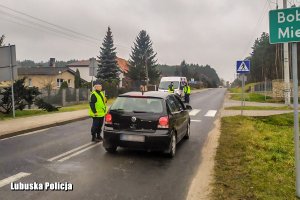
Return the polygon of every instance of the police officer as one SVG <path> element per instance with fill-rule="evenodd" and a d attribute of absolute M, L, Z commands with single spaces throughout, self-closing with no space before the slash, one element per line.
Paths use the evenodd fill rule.
<path fill-rule="evenodd" d="M 174 88 L 173 83 L 172 81 L 168 87 L 168 92 L 170 93 L 174 93 Z"/>
<path fill-rule="evenodd" d="M 104 117 L 107 112 L 106 102 L 106 98 L 103 93 L 102 90 L 102 85 L 100 82 L 96 81 L 96 83 L 94 85 L 94 91 L 92 91 L 90 99 L 90 102 L 89 115 L 92 117 L 93 121 L 91 129 L 92 139 L 93 142 L 98 142 L 102 140 L 101 133 L 102 128 L 104 120 Z"/>
<path fill-rule="evenodd" d="M 187 82 L 186 82 L 183 89 L 184 89 L 184 93 L 185 103 L 189 103 L 191 90 L 190 91 L 190 87 Z"/>

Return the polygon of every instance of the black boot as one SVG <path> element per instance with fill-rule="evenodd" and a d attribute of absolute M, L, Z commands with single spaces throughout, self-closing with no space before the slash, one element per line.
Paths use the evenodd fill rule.
<path fill-rule="evenodd" d="M 99 132 L 97 135 L 97 138 L 96 138 L 98 141 L 99 142 L 103 140 Z"/>
<path fill-rule="evenodd" d="M 94 142 L 97 142 L 96 137 L 95 135 L 92 135 L 92 140 L 90 141 Z"/>

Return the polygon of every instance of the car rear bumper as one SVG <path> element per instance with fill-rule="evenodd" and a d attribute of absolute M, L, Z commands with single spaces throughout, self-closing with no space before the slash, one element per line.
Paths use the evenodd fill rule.
<path fill-rule="evenodd" d="M 142 133 L 138 132 L 122 131 L 104 131 L 103 146 L 106 148 L 115 147 L 119 147 L 117 146 L 124 147 L 134 149 L 148 150 L 157 151 L 164 151 L 169 149 L 170 144 L 171 140 L 171 136 L 169 134 L 168 130 L 157 130 L 156 132 L 152 133 Z M 132 141 L 124 140 L 124 135 L 137 136 L 144 138 L 144 141 Z"/>

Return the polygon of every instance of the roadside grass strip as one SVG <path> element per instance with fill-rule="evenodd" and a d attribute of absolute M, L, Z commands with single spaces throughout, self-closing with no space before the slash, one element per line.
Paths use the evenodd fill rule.
<path fill-rule="evenodd" d="M 14 175 L 4 179 L 0 180 L 0 188 L 11 183 L 20 179 L 27 176 L 31 175 L 31 173 L 20 172 L 20 173 Z"/>
<path fill-rule="evenodd" d="M 234 106 L 230 107 L 226 107 L 225 110 L 242 110 L 240 109 L 247 110 L 292 110 L 294 109 L 288 106 L 281 106 L 277 107 L 271 106 L 242 106 L 244 107 L 240 106 Z"/>
<path fill-rule="evenodd" d="M 278 199 L 297 199 L 295 196 L 295 171 L 294 148 L 293 123 L 293 114 L 283 114 L 264 117 L 248 117 L 244 116 L 222 117 L 221 134 L 215 160 L 215 181 L 213 185 L 213 190 L 211 194 L 213 199 L 270 199 L 274 200 Z"/>

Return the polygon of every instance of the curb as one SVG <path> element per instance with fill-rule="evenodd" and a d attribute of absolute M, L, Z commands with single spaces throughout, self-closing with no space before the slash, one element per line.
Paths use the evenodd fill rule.
<path fill-rule="evenodd" d="M 36 127 L 23 130 L 19 131 L 17 131 L 13 132 L 2 135 L 0 135 L 0 139 L 8 138 L 11 137 L 24 134 L 29 132 L 36 131 L 47 128 L 63 125 L 74 122 L 89 119 L 90 117 L 88 116 L 83 116 L 85 117 L 81 117 L 64 121 L 58 122 L 52 123 L 54 124 L 49 124 Z"/>

